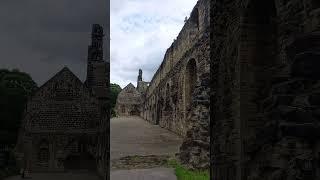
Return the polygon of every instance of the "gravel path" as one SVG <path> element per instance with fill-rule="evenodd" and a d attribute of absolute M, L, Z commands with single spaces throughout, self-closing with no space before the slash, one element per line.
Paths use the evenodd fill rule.
<path fill-rule="evenodd" d="M 142 155 L 173 155 L 178 152 L 179 152 L 179 148 L 182 143 L 182 139 L 173 133 L 167 130 L 156 125 L 153 125 L 138 117 L 122 117 L 118 118 L 112 118 L 110 123 L 111 129 L 111 140 L 110 144 L 111 150 L 111 160 L 120 158 L 125 156 Z"/>
<path fill-rule="evenodd" d="M 178 152 L 179 152 L 179 148 L 182 142 L 182 139 L 173 133 L 158 126 L 153 125 L 138 117 L 121 117 L 111 119 L 111 144 L 110 142 L 111 150 L 111 162 L 124 157 L 128 156 L 132 156 L 139 155 L 137 156 L 159 155 L 173 155 Z M 119 170 L 111 170 L 111 180 L 177 180 L 173 169 L 169 168 L 152 168 L 150 169 L 141 169 Z"/>

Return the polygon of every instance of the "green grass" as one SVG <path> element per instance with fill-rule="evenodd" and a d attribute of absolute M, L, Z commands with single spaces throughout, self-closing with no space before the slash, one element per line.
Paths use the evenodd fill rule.
<path fill-rule="evenodd" d="M 177 177 L 178 180 L 209 180 L 210 178 L 209 171 L 194 171 L 188 170 L 188 169 L 184 167 L 180 164 L 174 159 L 170 159 L 169 161 L 168 159 L 168 166 L 173 168 L 175 169 L 175 173 Z"/>

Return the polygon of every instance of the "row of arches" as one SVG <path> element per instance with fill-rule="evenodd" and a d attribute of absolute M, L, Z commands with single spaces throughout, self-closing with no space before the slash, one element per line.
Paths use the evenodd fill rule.
<path fill-rule="evenodd" d="M 156 89 L 157 92 L 146 100 L 144 109 L 145 111 L 144 115 L 145 119 L 153 121 L 158 126 L 163 119 L 163 117 L 167 117 L 173 114 L 179 112 L 175 112 L 178 108 L 174 106 L 178 106 L 183 107 L 182 110 L 185 114 L 191 110 L 192 100 L 193 95 L 197 81 L 197 64 L 195 59 L 190 59 L 186 64 L 182 72 L 182 82 L 174 82 L 179 80 L 179 78 L 166 83 L 163 89 Z M 177 100 L 179 95 L 183 98 L 179 101 Z M 171 116 L 171 121 L 173 120 Z M 168 122 L 169 124 L 173 122 Z M 174 88 L 179 88 L 177 89 Z"/>

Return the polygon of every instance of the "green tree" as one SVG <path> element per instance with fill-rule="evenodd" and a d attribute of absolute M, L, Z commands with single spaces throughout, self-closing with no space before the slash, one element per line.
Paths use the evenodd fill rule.
<path fill-rule="evenodd" d="M 37 88 L 37 84 L 33 81 L 29 74 L 22 72 L 17 69 L 10 71 L 6 69 L 0 69 L 0 131 L 3 133 L 8 132 L 9 136 L 0 139 L 0 142 L 7 143 L 3 141 L 9 141 L 10 143 L 14 143 L 16 139 L 17 134 L 23 114 L 24 109 L 27 101 L 30 96 L 34 93 Z"/>
<path fill-rule="evenodd" d="M 122 90 L 120 86 L 118 84 L 112 83 L 110 85 L 110 96 L 111 106 L 111 110 L 112 116 L 115 116 L 114 108 L 116 104 L 116 102 L 118 95 L 121 91 Z"/>

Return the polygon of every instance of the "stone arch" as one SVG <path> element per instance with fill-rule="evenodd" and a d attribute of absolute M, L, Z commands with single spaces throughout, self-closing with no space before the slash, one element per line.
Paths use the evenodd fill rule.
<path fill-rule="evenodd" d="M 93 155 L 92 155 L 88 152 L 83 152 L 79 154 L 70 154 L 69 157 L 68 155 L 64 161 L 64 166 L 67 171 L 78 170 L 83 170 L 94 171 L 97 169 L 96 165 L 96 161 Z"/>
<path fill-rule="evenodd" d="M 187 112 L 189 108 L 190 109 L 192 101 L 192 94 L 195 88 L 197 80 L 197 65 L 195 59 L 190 59 L 187 64 L 186 66 L 184 80 L 184 106 L 185 112 Z"/>
<path fill-rule="evenodd" d="M 274 0 L 251 0 L 241 18 L 241 34 L 239 50 L 240 72 L 240 97 L 241 101 L 240 110 L 240 121 L 238 127 L 242 133 L 242 136 L 237 148 L 241 148 L 245 152 L 249 152 L 248 146 L 250 139 L 256 137 L 258 130 L 263 127 L 264 123 L 265 123 L 263 119 L 259 118 L 259 114 L 261 111 L 261 102 L 266 99 L 270 91 L 272 76 L 272 69 L 278 62 L 278 44 L 277 19 L 277 12 Z M 248 177 L 249 175 L 247 169 L 243 169 L 244 171 L 243 177 Z"/>

